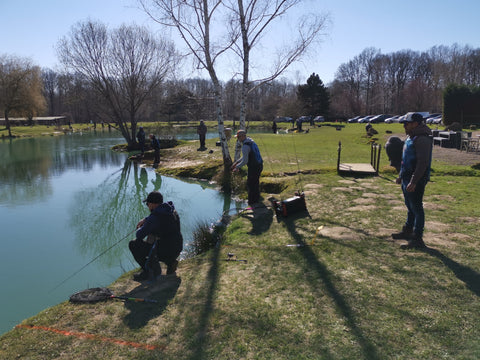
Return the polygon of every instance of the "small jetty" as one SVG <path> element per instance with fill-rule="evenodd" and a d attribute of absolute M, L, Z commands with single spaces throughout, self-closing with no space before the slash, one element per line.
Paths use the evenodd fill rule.
<path fill-rule="evenodd" d="M 375 142 L 371 143 L 371 150 L 370 163 L 341 163 L 341 153 L 342 145 L 339 141 L 338 150 L 337 169 L 337 173 L 341 175 L 354 176 L 377 176 L 378 174 L 379 165 L 380 161 L 381 145 L 376 143 Z"/>

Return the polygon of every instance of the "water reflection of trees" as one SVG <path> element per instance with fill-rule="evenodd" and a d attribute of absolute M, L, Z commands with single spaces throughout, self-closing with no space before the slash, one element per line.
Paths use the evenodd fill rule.
<path fill-rule="evenodd" d="M 51 166 L 51 158 L 49 153 L 47 153 L 41 143 L 30 139 L 23 141 L 13 141 L 11 139 L 0 143 L 0 198 L 2 203 L 11 204 L 45 198 L 52 193 L 52 189 L 49 179 L 49 170 Z"/>
<path fill-rule="evenodd" d="M 142 202 L 150 191 L 157 190 L 162 192 L 165 201 L 173 201 L 181 219 L 182 231 L 186 244 L 191 241 L 193 230 L 197 224 L 219 220 L 223 213 L 228 213 L 229 208 L 240 206 L 237 202 L 232 201 L 230 196 L 225 196 L 206 183 L 183 181 L 171 178 L 163 178 L 151 169 L 146 169 L 137 163 L 127 160 L 121 170 L 113 174 L 97 187 L 80 191 L 74 195 L 74 206 L 71 212 L 71 226 L 75 234 L 75 241 L 81 253 L 88 258 L 93 258 L 114 244 L 120 241 L 119 245 L 114 247 L 98 260 L 105 267 L 116 266 L 123 261 L 132 262 L 131 257 L 129 253 L 127 243 L 134 237 L 133 233 L 138 220 L 148 215 L 148 210 Z"/>
<path fill-rule="evenodd" d="M 50 179 L 54 176 L 58 176 L 69 170 L 75 170 L 88 171 L 97 165 L 104 168 L 114 165 L 120 166 L 125 157 L 111 151 L 110 146 L 118 142 L 118 137 L 112 136 L 108 137 L 91 135 L 87 136 L 73 135 L 55 137 L 8 140 L 0 142 L 0 201 L 7 204 L 44 199 L 51 195 L 53 191 Z"/>
<path fill-rule="evenodd" d="M 161 187 L 161 176 L 152 171 L 147 172 L 146 168 L 141 168 L 137 163 L 126 160 L 122 169 L 109 177 L 97 187 L 80 191 L 74 195 L 74 207 L 71 213 L 71 225 L 75 235 L 75 241 L 82 254 L 93 257 L 121 240 L 119 245 L 115 247 L 99 260 L 103 265 L 109 267 L 119 264 L 128 254 L 127 242 L 134 237 L 133 232 L 138 221 L 148 214 L 142 201 L 146 197 L 148 192 Z M 149 176 L 151 185 L 149 186 Z"/>

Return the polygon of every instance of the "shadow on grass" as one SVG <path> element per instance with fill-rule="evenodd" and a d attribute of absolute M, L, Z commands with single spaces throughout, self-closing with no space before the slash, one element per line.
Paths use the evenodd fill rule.
<path fill-rule="evenodd" d="M 158 283 L 147 285 L 140 285 L 128 293 L 122 296 L 149 299 L 157 301 L 156 303 L 145 302 L 125 301 L 125 307 L 130 311 L 124 318 L 124 322 L 130 329 L 137 329 L 146 325 L 148 321 L 161 315 L 166 308 L 169 302 L 176 294 L 181 282 L 181 278 L 174 276 L 170 276 L 156 282 Z"/>
<path fill-rule="evenodd" d="M 210 318 L 214 309 L 213 305 L 214 299 L 214 295 L 217 290 L 219 275 L 219 267 L 218 267 L 220 252 L 220 247 L 218 246 L 213 249 L 213 252 L 211 262 L 211 266 L 208 272 L 205 284 L 207 284 L 206 295 L 203 308 L 198 315 L 198 323 L 196 335 L 196 338 L 190 342 L 193 353 L 190 359 L 205 359 L 205 348 L 209 345 L 208 336 L 208 327 Z"/>
<path fill-rule="evenodd" d="M 283 220 L 289 232 L 298 244 L 303 246 L 297 247 L 307 261 L 310 270 L 313 269 L 318 273 L 324 284 L 325 288 L 329 295 L 334 301 L 341 316 L 345 318 L 346 325 L 351 329 L 351 333 L 356 338 L 362 349 L 364 356 L 364 358 L 369 360 L 381 358 L 378 353 L 373 343 L 363 334 L 361 329 L 357 325 L 354 312 L 344 297 L 336 287 L 332 279 L 332 275 L 325 265 L 320 262 L 312 250 L 310 246 L 304 246 L 305 242 L 302 235 L 297 232 L 295 222 L 299 217 L 304 217 L 306 214 L 298 214 Z M 318 292 L 318 287 L 315 281 L 312 278 L 311 285 Z"/>
<path fill-rule="evenodd" d="M 425 248 L 424 252 L 435 257 L 442 261 L 455 275 L 458 279 L 465 283 L 466 285 L 475 295 L 480 296 L 480 273 L 451 259 L 443 254 L 439 251 L 435 249 L 431 248 Z"/>
<path fill-rule="evenodd" d="M 266 206 L 262 204 L 262 205 L 258 206 L 247 212 L 241 212 L 240 216 L 250 221 L 252 225 L 252 230 L 247 233 L 250 235 L 259 235 L 263 233 L 268 231 L 273 221 L 273 211 Z"/>

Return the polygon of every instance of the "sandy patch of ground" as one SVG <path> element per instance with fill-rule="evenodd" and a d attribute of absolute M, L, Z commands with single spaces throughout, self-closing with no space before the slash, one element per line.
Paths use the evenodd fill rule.
<path fill-rule="evenodd" d="M 448 208 L 447 204 L 440 204 L 436 203 L 424 202 L 424 209 L 429 210 L 444 210 Z"/>
<path fill-rule="evenodd" d="M 337 181 L 342 184 L 349 185 L 353 185 L 357 183 L 353 180 L 347 180 L 344 179 Z"/>
<path fill-rule="evenodd" d="M 446 148 L 442 148 L 439 146 L 434 146 L 432 155 L 433 159 L 440 160 L 452 165 L 460 165 L 469 166 L 474 165 L 480 163 L 480 153 L 475 153 L 457 150 L 457 149 Z"/>
<path fill-rule="evenodd" d="M 361 240 L 361 236 L 356 232 L 350 229 L 345 227 L 341 227 L 337 226 L 338 227 L 325 227 L 320 230 L 319 235 L 328 238 L 336 240 L 350 240 L 357 241 Z"/>
<path fill-rule="evenodd" d="M 200 165 L 204 163 L 204 161 L 200 160 L 182 160 L 178 161 L 174 161 L 176 162 L 168 161 L 165 162 L 161 161 L 159 165 L 163 168 L 175 169 L 176 168 L 183 168 L 196 166 Z"/>
<path fill-rule="evenodd" d="M 374 205 L 358 205 L 356 206 L 350 207 L 345 210 L 349 212 L 351 211 L 356 212 L 372 211 L 378 208 Z"/>
<path fill-rule="evenodd" d="M 363 197 L 374 198 L 393 199 L 397 198 L 397 195 L 393 194 L 383 194 L 369 193 L 365 193 L 362 195 Z"/>
<path fill-rule="evenodd" d="M 321 188 L 323 188 L 323 184 L 306 184 L 304 187 L 304 194 L 307 196 L 319 194 L 318 193 Z"/>
<path fill-rule="evenodd" d="M 447 224 L 435 221 L 426 221 L 425 224 L 425 228 L 428 228 L 429 230 L 430 231 L 439 233 L 443 233 L 447 231 L 451 227 Z"/>
<path fill-rule="evenodd" d="M 306 189 L 319 189 L 323 187 L 325 185 L 321 184 L 307 184 L 303 187 Z"/>
<path fill-rule="evenodd" d="M 345 192 L 351 193 L 357 190 L 365 190 L 361 187 L 356 186 L 352 186 L 350 187 L 336 187 L 332 188 L 332 191 L 336 191 Z"/>
<path fill-rule="evenodd" d="M 372 197 L 360 197 L 362 198 L 358 198 L 353 201 L 356 204 L 362 205 L 369 204 L 373 204 L 377 201 Z"/>

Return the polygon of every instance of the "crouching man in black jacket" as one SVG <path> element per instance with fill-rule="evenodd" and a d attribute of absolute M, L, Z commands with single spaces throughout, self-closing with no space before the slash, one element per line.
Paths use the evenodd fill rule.
<path fill-rule="evenodd" d="M 180 228 L 180 220 L 173 204 L 171 201 L 164 203 L 162 193 L 153 190 L 143 202 L 147 205 L 150 211 L 150 215 L 140 221 L 137 225 L 136 239 L 129 242 L 129 248 L 133 256 L 142 269 L 142 271 L 134 275 L 134 280 L 139 281 L 150 279 L 155 279 L 162 273 L 159 261 L 166 263 L 167 268 L 166 275 L 175 274 L 178 263 L 177 259 L 183 248 L 183 238 Z"/>

